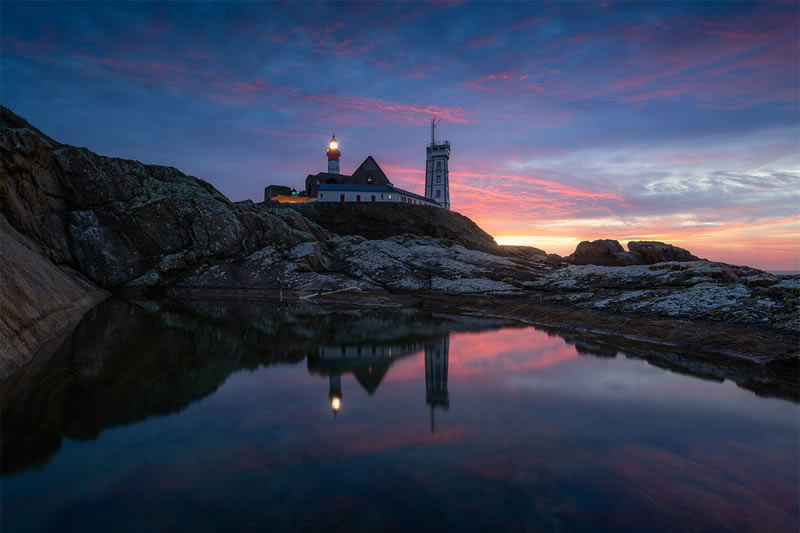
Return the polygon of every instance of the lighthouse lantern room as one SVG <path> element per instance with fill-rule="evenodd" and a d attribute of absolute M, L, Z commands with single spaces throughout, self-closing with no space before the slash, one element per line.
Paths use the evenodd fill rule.
<path fill-rule="evenodd" d="M 340 172 L 339 162 L 341 153 L 338 147 L 338 142 L 336 139 L 334 134 L 330 140 L 328 148 L 326 152 L 328 159 L 328 173 L 333 174 L 339 174 Z"/>

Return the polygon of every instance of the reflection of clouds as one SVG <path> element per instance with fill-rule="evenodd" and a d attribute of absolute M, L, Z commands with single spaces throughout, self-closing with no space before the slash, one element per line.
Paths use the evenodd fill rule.
<path fill-rule="evenodd" d="M 619 356 L 613 359 L 603 359 L 590 356 L 580 356 L 567 363 L 539 372 L 523 374 L 506 374 L 504 381 L 510 388 L 553 393 L 569 398 L 608 401 L 626 400 L 639 404 L 670 406 L 691 405 L 708 412 L 734 413 L 738 416 L 746 416 L 756 421 L 767 421 L 787 426 L 797 426 L 798 406 L 782 400 L 752 397 L 752 401 L 742 401 L 742 395 L 752 395 L 729 380 L 724 382 L 709 381 L 676 373 L 651 365 L 646 361 Z M 764 407 L 771 404 L 770 409 Z"/>
<path fill-rule="evenodd" d="M 316 445 L 307 451 L 311 456 L 326 457 L 338 457 L 386 452 L 393 449 L 421 445 L 437 445 L 450 444 L 464 439 L 468 431 L 466 426 L 450 426 L 438 428 L 436 432 L 432 433 L 427 425 L 403 423 L 394 424 L 376 423 L 351 423 L 338 425 L 322 433 L 315 435 L 312 441 Z"/>
<path fill-rule="evenodd" d="M 636 395 L 656 387 L 663 388 L 681 384 L 686 378 L 663 370 L 649 368 L 646 362 L 626 362 L 618 358 L 608 362 L 590 359 L 583 357 L 573 365 L 565 365 L 557 369 L 557 372 L 549 372 L 520 375 L 508 375 L 506 381 L 510 386 L 563 392 L 567 391 L 565 384 L 569 384 L 569 395 L 588 396 L 619 396 Z"/>
<path fill-rule="evenodd" d="M 541 368 L 563 362 L 577 356 L 573 348 L 564 344 L 563 339 L 529 327 L 521 329 L 510 329 L 474 334 L 468 333 L 451 335 L 450 348 L 450 375 L 463 375 L 503 370 L 508 371 Z"/>

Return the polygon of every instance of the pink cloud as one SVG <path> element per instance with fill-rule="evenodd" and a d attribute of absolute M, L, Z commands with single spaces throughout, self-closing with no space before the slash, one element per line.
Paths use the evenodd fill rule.
<path fill-rule="evenodd" d="M 438 117 L 447 122 L 461 124 L 470 122 L 466 111 L 458 107 L 444 107 L 435 105 L 413 104 L 404 104 L 373 98 L 354 96 L 322 95 L 306 95 L 303 99 L 324 104 L 334 109 L 336 113 L 321 113 L 328 119 L 337 119 L 342 123 L 348 123 L 363 124 L 371 121 L 392 122 L 403 124 L 425 124 L 434 116 Z"/>

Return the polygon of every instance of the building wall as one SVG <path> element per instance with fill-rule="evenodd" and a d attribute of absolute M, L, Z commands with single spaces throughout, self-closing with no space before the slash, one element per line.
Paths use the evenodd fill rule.
<path fill-rule="evenodd" d="M 404 355 L 421 350 L 425 348 L 425 344 L 421 342 L 411 342 L 404 344 L 363 344 L 353 345 L 323 346 L 318 349 L 319 358 L 328 362 L 342 360 L 383 358 L 387 359 Z"/>
<path fill-rule="evenodd" d="M 359 191 L 326 190 L 318 192 L 317 197 L 318 202 L 329 203 L 342 203 L 342 194 L 344 197 L 344 202 L 386 203 L 408 203 L 414 205 L 425 205 L 435 207 L 434 205 L 400 193 L 394 192 L 384 192 L 370 191 L 365 188 L 365 190 Z"/>

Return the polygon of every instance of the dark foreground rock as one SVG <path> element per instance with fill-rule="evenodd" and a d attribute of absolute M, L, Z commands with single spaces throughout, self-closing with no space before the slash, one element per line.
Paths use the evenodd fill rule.
<path fill-rule="evenodd" d="M 30 310 L 6 316 L 2 335 L 28 340 L 5 343 L 2 354 L 4 374 L 49 338 L 52 329 L 42 317 L 57 308 L 71 308 L 76 315 L 105 289 L 128 296 L 181 295 L 222 291 L 228 294 L 257 294 L 317 301 L 333 294 L 362 294 L 374 301 L 407 295 L 453 298 L 509 298 L 524 302 L 647 317 L 739 323 L 796 335 L 800 332 L 800 277 L 775 276 L 756 269 L 698 260 L 685 250 L 654 242 L 629 243 L 628 253 L 615 240 L 581 244 L 570 259 L 575 265 L 531 247 L 498 247 L 492 238 L 465 217 L 445 211 L 416 206 L 347 206 L 345 210 L 308 208 L 311 220 L 293 208 L 228 200 L 208 183 L 171 168 L 100 156 L 88 150 L 59 144 L 4 108 L 0 140 L 0 216 L 27 245 L 26 260 L 4 263 L 4 274 L 20 290 L 5 292 L 4 307 Z M 55 286 L 40 291 L 26 281 L 25 265 L 35 263 L 49 267 Z M 26 252 L 17 247 L 12 255 L 22 257 Z"/>
<path fill-rule="evenodd" d="M 92 284 L 77 272 L 57 267 L 34 250 L 32 245 L 6 222 L 4 218 L 0 216 L 0 241 L 2 248 L 0 255 L 0 330 L 0 376 L 7 375 L 25 363 L 50 340 L 71 329 L 81 318 L 85 312 L 107 297 L 109 293 Z"/>

